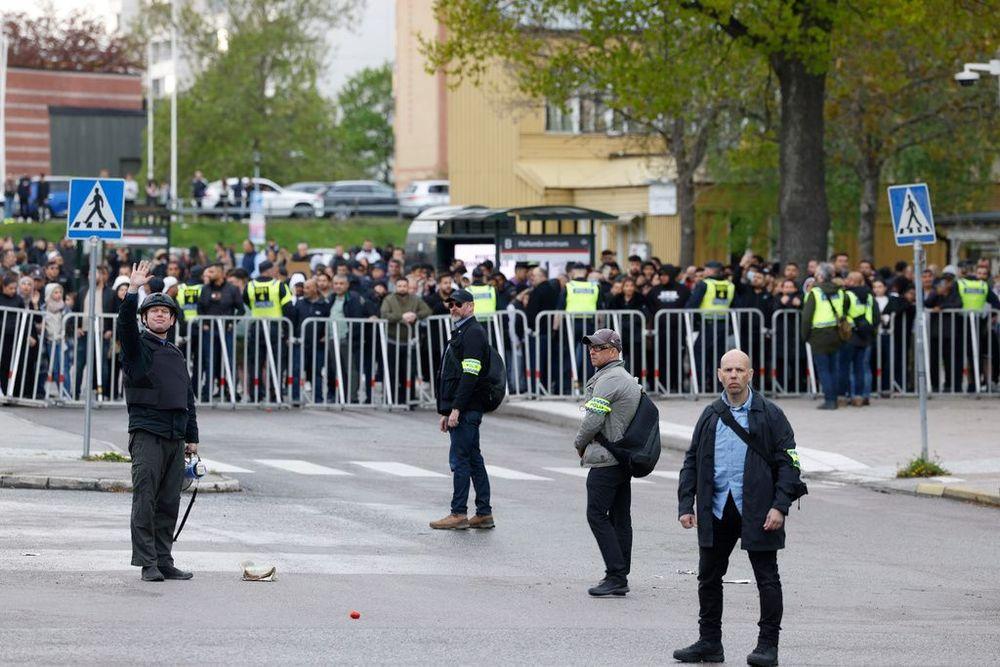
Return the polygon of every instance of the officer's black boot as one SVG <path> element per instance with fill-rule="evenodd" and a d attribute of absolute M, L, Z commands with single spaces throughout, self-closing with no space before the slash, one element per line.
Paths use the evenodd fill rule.
<path fill-rule="evenodd" d="M 778 650 L 777 646 L 772 646 L 759 643 L 755 649 L 747 657 L 747 664 L 759 667 L 773 667 L 778 665 Z"/>
<path fill-rule="evenodd" d="M 588 589 L 589 596 L 598 597 L 603 597 L 611 595 L 616 596 L 625 596 L 629 591 L 627 583 L 624 579 L 610 576 L 604 579 L 597 585 Z"/>
<path fill-rule="evenodd" d="M 171 565 L 160 565 L 159 569 L 165 579 L 176 580 L 188 580 L 193 578 L 193 573 L 188 571 L 183 571 Z"/>
<path fill-rule="evenodd" d="M 142 573 L 141 577 L 143 581 L 156 582 L 162 582 L 165 578 L 156 565 L 142 566 Z"/>
<path fill-rule="evenodd" d="M 673 653 L 674 659 L 685 663 L 720 663 L 725 661 L 723 646 L 721 641 L 712 641 L 701 639 L 688 647 L 676 650 Z"/>

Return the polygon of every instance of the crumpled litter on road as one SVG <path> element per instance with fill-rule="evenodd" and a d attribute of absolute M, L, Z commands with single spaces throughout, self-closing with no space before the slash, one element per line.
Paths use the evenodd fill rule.
<path fill-rule="evenodd" d="M 696 572 L 692 570 L 688 569 L 679 569 L 675 571 L 677 574 L 686 575 L 696 575 Z"/>
<path fill-rule="evenodd" d="M 276 581 L 276 567 L 271 565 L 263 565 L 259 566 L 250 561 L 241 564 L 243 569 L 242 581 L 250 581 L 254 582 L 263 581 Z"/>

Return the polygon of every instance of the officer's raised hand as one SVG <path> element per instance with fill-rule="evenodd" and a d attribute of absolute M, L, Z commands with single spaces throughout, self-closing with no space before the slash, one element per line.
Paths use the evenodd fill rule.
<path fill-rule="evenodd" d="M 128 292 L 133 293 L 137 293 L 140 287 L 144 286 L 153 278 L 149 274 L 151 267 L 150 262 L 143 260 L 138 263 L 133 265 L 129 280 L 129 287 Z"/>
<path fill-rule="evenodd" d="M 185 454 L 194 455 L 198 454 L 198 443 L 185 443 Z"/>

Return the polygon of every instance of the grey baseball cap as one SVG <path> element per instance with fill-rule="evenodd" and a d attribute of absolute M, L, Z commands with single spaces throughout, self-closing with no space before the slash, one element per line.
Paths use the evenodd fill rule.
<path fill-rule="evenodd" d="M 597 330 L 593 333 L 582 338 L 582 342 L 586 345 L 611 345 L 621 352 L 622 348 L 622 342 L 618 333 L 610 329 L 603 328 Z"/>

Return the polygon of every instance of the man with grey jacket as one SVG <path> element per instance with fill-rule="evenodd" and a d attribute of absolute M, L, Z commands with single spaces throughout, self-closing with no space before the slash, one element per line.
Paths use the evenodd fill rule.
<path fill-rule="evenodd" d="M 606 578 L 587 591 L 593 597 L 624 596 L 629 592 L 627 577 L 630 571 L 632 536 L 630 509 L 631 499 L 631 474 L 627 464 L 620 463 L 606 448 L 594 440 L 599 434 L 612 443 L 621 439 L 636 413 L 642 393 L 639 383 L 626 368 L 621 358 L 622 342 L 618 333 L 609 329 L 600 329 L 581 340 L 589 349 L 590 360 L 597 370 L 586 386 L 585 417 L 575 438 L 574 444 L 581 459 L 581 466 L 590 468 L 587 480 L 587 518 L 606 566 Z"/>

